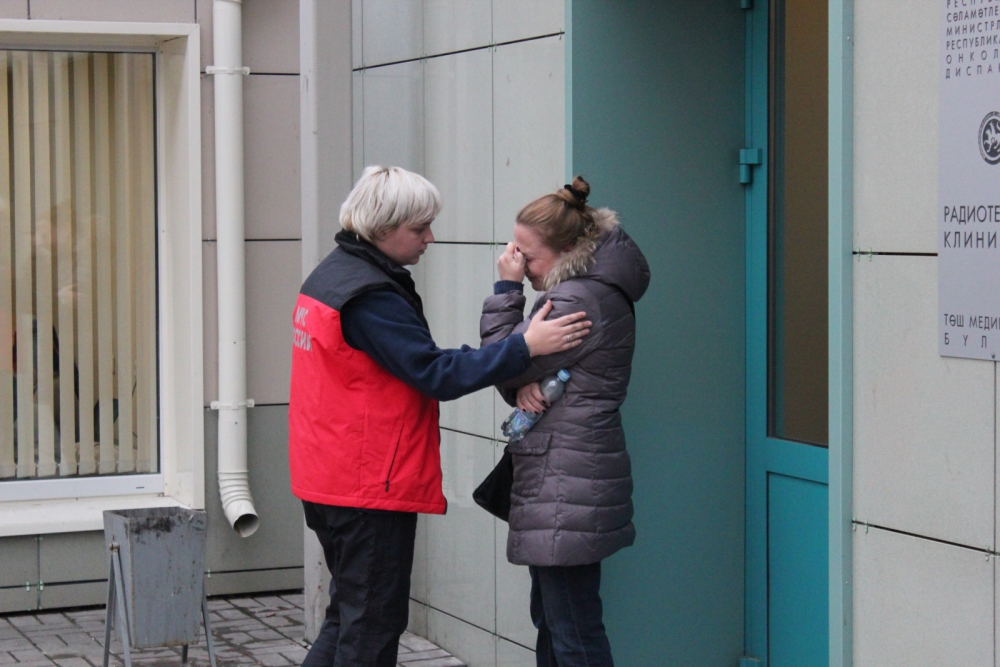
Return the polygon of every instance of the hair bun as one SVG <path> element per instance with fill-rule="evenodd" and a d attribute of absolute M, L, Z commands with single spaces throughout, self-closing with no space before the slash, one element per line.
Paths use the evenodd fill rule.
<path fill-rule="evenodd" d="M 573 183 L 564 185 L 564 190 L 572 197 L 566 198 L 568 204 L 577 204 L 581 207 L 585 207 L 590 193 L 590 184 L 580 176 L 574 178 Z"/>

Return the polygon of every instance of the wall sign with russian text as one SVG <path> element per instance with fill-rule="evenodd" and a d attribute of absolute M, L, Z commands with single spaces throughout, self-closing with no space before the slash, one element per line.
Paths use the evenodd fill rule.
<path fill-rule="evenodd" d="M 939 127 L 939 237 L 938 266 L 939 304 L 939 351 L 942 356 L 995 360 L 1000 356 L 1000 178 L 1000 0 L 939 0 L 943 6 Z"/>

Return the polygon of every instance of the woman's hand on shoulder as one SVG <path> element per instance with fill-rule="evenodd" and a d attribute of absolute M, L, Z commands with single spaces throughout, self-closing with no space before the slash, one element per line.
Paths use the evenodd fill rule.
<path fill-rule="evenodd" d="M 522 283 L 525 275 L 525 260 L 523 254 L 516 249 L 515 244 L 512 242 L 507 244 L 506 248 L 497 261 L 498 273 L 500 280 Z"/>
<path fill-rule="evenodd" d="M 550 299 L 536 312 L 524 334 L 525 341 L 532 357 L 546 355 L 564 351 L 580 345 L 583 337 L 589 333 L 592 322 L 585 320 L 586 312 L 579 312 L 567 315 L 551 320 L 545 319 L 554 307 Z"/>

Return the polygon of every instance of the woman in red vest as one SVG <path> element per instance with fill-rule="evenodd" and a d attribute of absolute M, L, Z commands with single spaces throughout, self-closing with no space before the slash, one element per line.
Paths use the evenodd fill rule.
<path fill-rule="evenodd" d="M 399 168 L 368 167 L 341 208 L 337 246 L 304 282 L 293 315 L 294 336 L 289 421 L 289 448 L 292 491 L 303 501 L 306 523 L 319 537 L 331 575 L 331 602 L 319 635 L 303 664 L 307 667 L 326 665 L 394 667 L 401 633 L 406 629 L 417 512 L 442 514 L 446 511 L 439 452 L 438 403 L 513 379 L 528 369 L 531 357 L 564 351 L 580 344 L 590 325 L 582 312 L 546 321 L 550 306 L 540 310 L 524 333 L 481 348 L 439 349 L 433 341 L 412 278 L 404 266 L 416 264 L 434 238 L 430 226 L 441 208 L 440 193 L 427 179 Z"/>

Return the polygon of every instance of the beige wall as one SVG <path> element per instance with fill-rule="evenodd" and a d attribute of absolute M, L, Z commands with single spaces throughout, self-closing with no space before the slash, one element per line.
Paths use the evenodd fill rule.
<path fill-rule="evenodd" d="M 859 256 L 854 264 L 855 292 L 854 515 L 859 523 L 854 534 L 854 621 L 855 665 L 861 667 L 920 664 L 995 665 L 997 513 L 996 363 L 938 357 L 937 320 L 938 66 L 942 0 L 855 0 L 855 247 L 894 255 Z"/>

